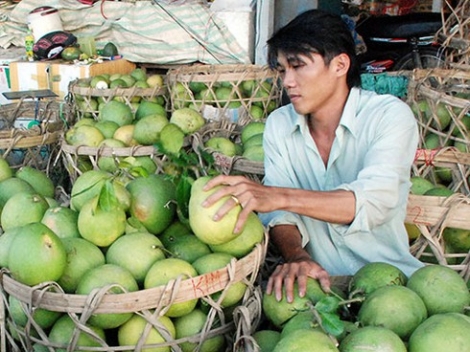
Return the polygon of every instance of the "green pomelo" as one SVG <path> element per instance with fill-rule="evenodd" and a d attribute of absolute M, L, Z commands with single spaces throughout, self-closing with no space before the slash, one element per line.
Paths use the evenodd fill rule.
<path fill-rule="evenodd" d="M 33 187 L 29 183 L 24 180 L 20 179 L 16 177 L 11 177 L 0 182 L 0 208 L 3 207 L 9 198 L 18 193 L 26 192 L 32 194 L 36 193 Z"/>
<path fill-rule="evenodd" d="M 135 129 L 135 125 L 133 124 L 127 124 L 129 125 L 120 126 L 115 132 L 113 136 L 113 138 L 121 141 L 128 147 L 136 145 L 138 145 L 137 141 L 133 138 L 133 134 Z"/>
<path fill-rule="evenodd" d="M 252 161 L 259 162 L 263 162 L 264 160 L 264 147 L 261 145 L 255 145 L 248 148 L 244 149 L 242 156 L 247 159 Z"/>
<path fill-rule="evenodd" d="M 105 333 L 103 329 L 87 324 L 84 325 L 89 332 L 84 332 L 85 328 L 77 329 L 77 326 L 70 316 L 66 314 L 59 318 L 52 327 L 48 337 L 50 342 L 58 345 L 62 348 L 56 348 L 55 351 L 59 352 L 74 351 L 78 351 L 82 350 L 81 347 L 100 347 L 105 345 Z M 80 332 L 75 344 L 71 345 L 72 338 L 77 330 Z"/>
<path fill-rule="evenodd" d="M 76 121 L 73 127 L 78 127 L 84 125 L 90 126 L 94 126 L 95 125 L 97 121 L 93 118 L 81 118 L 80 120 Z"/>
<path fill-rule="evenodd" d="M 250 147 L 257 146 L 262 146 L 263 144 L 263 134 L 261 133 L 262 134 L 257 134 L 252 136 L 243 144 L 243 148 L 245 149 L 249 149 Z"/>
<path fill-rule="evenodd" d="M 283 288 L 283 295 L 281 300 L 277 301 L 274 293 L 268 294 L 264 293 L 262 303 L 262 309 L 268 320 L 273 323 L 276 327 L 280 328 L 290 319 L 301 311 L 309 310 L 309 304 L 313 303 L 314 304 L 322 297 L 326 295 L 321 289 L 317 280 L 308 277 L 307 282 L 307 292 L 304 297 L 300 297 L 298 291 L 298 285 L 297 280 L 294 284 L 294 300 L 290 303 L 286 300 L 285 288 Z"/>
<path fill-rule="evenodd" d="M 86 202 L 91 199 L 99 195 L 104 184 L 106 180 L 110 178 L 111 174 L 101 170 L 89 170 L 79 175 L 73 184 L 71 194 L 70 207 L 74 210 L 79 211 Z"/>
<path fill-rule="evenodd" d="M 148 76 L 145 82 L 146 82 L 148 86 L 152 88 L 159 87 L 163 87 L 165 82 L 163 76 L 160 74 L 152 74 Z"/>
<path fill-rule="evenodd" d="M 339 352 L 339 351 L 332 339 L 329 338 L 325 333 L 313 330 L 300 329 L 302 330 L 295 331 L 279 341 L 273 350 L 273 352 L 303 352 L 307 351 L 330 352 Z"/>
<path fill-rule="evenodd" d="M 10 245 L 7 261 L 12 278 L 26 285 L 33 286 L 46 281 L 57 281 L 63 274 L 66 264 L 66 250 L 60 238 L 46 226 L 40 222 L 36 222 L 23 226 L 21 231 L 16 234 Z"/>
<path fill-rule="evenodd" d="M 110 245 L 118 238 L 124 234 L 126 227 L 126 221 L 127 217 L 126 213 L 122 208 L 118 206 L 105 209 L 98 204 L 99 198 L 97 197 L 85 203 L 79 212 L 77 224 L 81 236 L 87 240 L 100 247 L 106 247 Z"/>
<path fill-rule="evenodd" d="M 411 184 L 410 193 L 416 195 L 422 195 L 427 191 L 430 189 L 435 187 L 433 183 L 430 181 L 420 176 L 413 176 L 410 178 Z"/>
<path fill-rule="evenodd" d="M 49 206 L 44 197 L 38 194 L 33 194 L 22 192 L 12 196 L 5 204 L 0 215 L 2 229 L 6 230 L 15 227 L 22 226 L 31 223 L 40 222 Z"/>
<path fill-rule="evenodd" d="M 146 116 L 152 115 L 156 115 L 167 116 L 167 112 L 163 106 L 157 103 L 144 100 L 140 102 L 138 107 L 135 113 L 135 119 L 138 120 Z"/>
<path fill-rule="evenodd" d="M 442 313 L 431 316 L 420 325 L 416 329 L 410 337 L 408 347 L 408 352 L 444 352 L 449 351 L 470 352 L 470 318 L 460 313 Z"/>
<path fill-rule="evenodd" d="M 386 328 L 375 326 L 367 326 L 358 329 L 346 336 L 341 342 L 339 348 L 341 352 L 366 352 L 370 351 L 397 352 L 407 352 L 407 349 L 404 343 L 398 335 L 391 330 Z"/>
<path fill-rule="evenodd" d="M 140 221 L 146 228 L 150 232 L 157 235 L 164 231 L 174 220 L 176 211 L 175 206 L 176 189 L 174 184 L 160 175 L 153 174 L 147 177 L 143 177 L 137 178 L 129 182 L 126 187 L 129 191 L 131 195 L 131 202 L 129 210 L 130 215 Z"/>
<path fill-rule="evenodd" d="M 106 294 L 122 294 L 128 292 L 133 292 L 139 289 L 138 285 L 132 274 L 126 269 L 117 265 L 111 264 L 106 264 L 92 268 L 86 272 L 79 281 L 76 290 L 76 294 L 88 295 L 96 289 L 103 288 L 107 289 Z M 131 318 L 134 313 L 99 313 L 91 315 L 88 321 L 91 325 L 105 329 L 112 329 L 120 326 Z"/>
<path fill-rule="evenodd" d="M 190 81 L 188 85 L 189 85 L 190 90 L 194 93 L 198 93 L 205 89 L 207 89 L 207 85 L 204 82 Z"/>
<path fill-rule="evenodd" d="M 447 107 L 447 104 L 442 103 L 438 103 L 434 108 L 434 114 L 432 117 L 433 119 L 431 125 L 435 128 L 441 131 L 445 130 L 450 124 L 451 120 L 452 122 L 452 117 Z"/>
<path fill-rule="evenodd" d="M 230 157 L 235 156 L 237 151 L 236 148 L 235 144 L 233 141 L 226 137 L 220 136 L 215 136 L 208 139 L 205 143 L 205 147 L 214 151 Z"/>
<path fill-rule="evenodd" d="M 450 268 L 442 265 L 429 265 L 418 269 L 411 275 L 407 283 L 407 287 L 417 293 L 424 302 L 429 316 L 440 313 L 447 313 L 452 312 L 463 313 L 464 307 L 470 305 L 470 295 L 465 281 L 457 272 Z"/>
<path fill-rule="evenodd" d="M 435 187 L 430 189 L 426 191 L 423 195 L 427 196 L 431 196 L 448 197 L 454 194 L 455 192 L 443 186 L 435 186 Z"/>
<path fill-rule="evenodd" d="M 127 87 L 132 87 L 136 82 L 138 80 L 129 74 L 124 74 L 119 78 L 125 82 Z"/>
<path fill-rule="evenodd" d="M 13 170 L 6 159 L 2 158 L 0 158 L 0 182 L 13 176 L 14 173 Z"/>
<path fill-rule="evenodd" d="M 28 323 L 29 319 L 32 318 L 36 324 L 43 329 L 47 329 L 53 325 L 62 314 L 61 312 L 56 312 L 40 308 L 31 309 L 31 307 L 23 303 L 18 299 L 11 295 L 8 298 L 9 310 L 9 314 L 13 321 L 20 326 L 25 327 Z"/>
<path fill-rule="evenodd" d="M 192 341 L 183 342 L 179 344 L 179 346 L 183 352 L 192 352 L 196 350 L 202 352 L 207 352 L 220 351 L 224 350 L 225 344 L 225 339 L 223 335 L 216 335 L 212 337 L 208 337 L 201 341 L 202 334 L 200 333 L 207 328 L 208 315 L 198 308 L 197 308 L 185 315 L 174 319 L 175 333 L 176 339 L 189 338 L 193 337 Z M 200 338 L 195 336 L 201 334 Z"/>
<path fill-rule="evenodd" d="M 390 285 L 399 285 L 403 286 L 406 285 L 407 277 L 399 268 L 391 264 L 383 262 L 372 262 L 366 264 L 362 267 L 354 274 L 349 283 L 349 291 L 352 296 L 356 294 L 363 295 L 368 295 L 380 287 Z"/>
<path fill-rule="evenodd" d="M 180 221 L 176 220 L 169 225 L 159 236 L 159 238 L 162 242 L 165 247 L 178 240 L 178 238 L 187 235 L 193 235 L 193 234 L 190 228 Z"/>
<path fill-rule="evenodd" d="M 242 128 L 241 134 L 240 136 L 242 144 L 245 144 L 248 140 L 251 137 L 258 134 L 263 134 L 265 129 L 265 123 L 260 121 L 254 121 L 249 123 Z"/>
<path fill-rule="evenodd" d="M 136 232 L 127 234 L 117 239 L 106 251 L 106 263 L 115 264 L 123 267 L 130 271 L 136 280 L 138 284 L 143 284 L 146 274 L 154 262 L 165 258 L 162 242 L 154 235 L 147 232 Z"/>
<path fill-rule="evenodd" d="M 98 121 L 95 123 L 95 127 L 102 133 L 105 139 L 109 139 L 112 138 L 115 132 L 119 127 L 119 126 L 116 122 L 107 120 L 105 121 Z"/>
<path fill-rule="evenodd" d="M 262 120 L 265 116 L 265 112 L 263 108 L 256 105 L 252 105 L 249 110 L 249 114 L 251 118 L 255 121 L 257 121 Z"/>
<path fill-rule="evenodd" d="M 261 352 L 271 352 L 279 341 L 280 339 L 280 332 L 275 330 L 271 330 L 265 329 L 267 330 L 258 330 L 254 332 L 252 336 L 257 344 L 258 344 L 260 351 Z"/>
<path fill-rule="evenodd" d="M 201 128 L 206 122 L 203 116 L 197 111 L 190 108 L 181 108 L 173 111 L 170 118 L 170 122 L 176 124 L 186 134 L 190 134 L 195 132 Z"/>
<path fill-rule="evenodd" d="M 281 332 L 281 338 L 285 337 L 294 331 L 302 329 L 311 329 L 321 331 L 323 331 L 316 318 L 312 310 L 307 310 L 299 312 L 294 316 L 287 321 L 283 326 Z"/>
<path fill-rule="evenodd" d="M 56 206 L 54 207 L 49 207 L 45 212 L 41 220 L 41 222 L 51 229 L 57 236 L 61 238 L 76 237 L 81 237 L 78 228 L 78 212 L 68 207 L 62 206 Z"/>
<path fill-rule="evenodd" d="M 102 107 L 99 114 L 99 121 L 113 121 L 121 127 L 125 125 L 128 125 L 132 123 L 134 118 L 134 115 L 130 107 L 126 104 L 115 100 L 111 100 Z"/>
<path fill-rule="evenodd" d="M 452 168 L 446 167 L 441 167 L 437 166 L 435 167 L 434 168 L 434 175 L 442 182 L 448 184 L 452 182 L 453 178 L 453 173 Z"/>
<path fill-rule="evenodd" d="M 8 267 L 8 258 L 9 250 L 11 243 L 15 237 L 17 233 L 21 231 L 22 227 L 16 227 L 6 230 L 2 231 L 4 232 L 0 235 L 0 268 L 4 267 Z"/>
<path fill-rule="evenodd" d="M 174 325 L 171 319 L 166 316 L 159 316 L 155 318 L 157 320 L 157 324 L 153 325 L 140 315 L 134 314 L 131 318 L 118 329 L 118 341 L 120 346 L 136 346 L 139 342 L 142 336 L 146 334 L 143 351 L 148 352 L 171 352 L 171 347 L 163 345 L 166 341 L 174 340 L 176 334 Z M 148 333 L 146 332 L 147 326 L 151 327 Z M 154 347 L 144 347 L 148 345 L 157 345 Z"/>
<path fill-rule="evenodd" d="M 229 254 L 223 253 L 209 253 L 199 258 L 193 262 L 193 266 L 200 275 L 208 274 L 227 267 L 233 262 L 236 258 Z M 247 285 L 241 281 L 233 282 L 228 285 L 222 290 L 211 295 L 212 299 L 219 302 L 220 306 L 224 308 L 232 306 L 241 301 L 247 289 Z"/>
<path fill-rule="evenodd" d="M 251 213 L 248 218 L 242 231 L 239 236 L 232 240 L 222 244 L 216 245 L 209 245 L 210 249 L 214 252 L 220 252 L 227 253 L 237 258 L 241 258 L 245 256 L 251 252 L 255 246 L 263 241 L 264 237 L 264 227 L 262 223 L 258 217 L 255 213 Z"/>
<path fill-rule="evenodd" d="M 91 269 L 105 264 L 105 257 L 101 249 L 92 243 L 82 238 L 71 237 L 62 239 L 67 255 L 66 265 L 62 276 L 59 278 L 58 283 L 67 293 L 75 293 L 78 283 L 86 272 Z"/>
<path fill-rule="evenodd" d="M 147 74 L 145 69 L 143 68 L 136 68 L 131 71 L 130 75 L 134 80 L 139 81 L 145 81 L 147 78 Z"/>
<path fill-rule="evenodd" d="M 160 144 L 163 149 L 164 153 L 178 154 L 184 145 L 185 139 L 184 141 L 185 135 L 181 128 L 173 123 L 169 123 L 163 127 L 160 134 Z"/>
<path fill-rule="evenodd" d="M 391 285 L 393 286 L 384 286 L 377 289 L 366 297 L 365 301 L 362 303 L 358 313 L 358 321 L 364 326 L 381 326 L 390 329 L 403 339 L 407 339 L 418 325 L 422 323 L 427 317 L 427 312 L 426 307 L 422 299 L 412 290 L 404 286 Z"/>
<path fill-rule="evenodd" d="M 220 208 L 230 197 L 226 196 L 221 199 L 209 207 L 203 207 L 202 204 L 205 199 L 217 191 L 224 186 L 217 186 L 208 191 L 203 190 L 204 185 L 210 180 L 211 176 L 203 176 L 194 181 L 191 190 L 191 194 L 189 202 L 189 218 L 190 226 L 194 234 L 203 242 L 210 245 L 218 245 L 232 240 L 241 234 L 233 232 L 239 214 L 241 210 L 241 206 L 237 205 L 226 214 L 223 218 L 218 221 L 214 221 L 213 217 Z"/>
<path fill-rule="evenodd" d="M 135 123 L 135 127 L 133 133 L 133 137 L 139 144 L 144 145 L 152 145 L 156 143 L 160 140 L 160 132 L 162 131 L 163 127 L 170 123 L 167 117 L 162 115 L 156 114 L 148 115 L 141 118 Z"/>
<path fill-rule="evenodd" d="M 461 253 L 467 253 L 470 249 L 470 230 L 454 228 L 452 227 L 446 227 L 443 231 L 442 235 L 446 244 L 450 245 L 456 252 Z"/>
<path fill-rule="evenodd" d="M 147 175 L 155 174 L 157 170 L 157 166 L 155 162 L 152 158 L 153 157 L 145 155 L 143 156 L 131 156 L 127 157 L 122 160 L 124 163 L 128 163 L 132 167 L 138 168 L 142 168 L 146 171 Z"/>
<path fill-rule="evenodd" d="M 67 143 L 73 146 L 80 146 L 97 147 L 104 138 L 104 137 L 100 130 L 94 126 L 82 125 L 77 127 L 73 127 L 65 133 L 65 139 Z"/>
<path fill-rule="evenodd" d="M 49 197 L 53 198 L 55 195 L 55 187 L 53 181 L 47 176 L 45 172 L 27 165 L 23 165 L 18 171 L 17 169 L 15 176 L 28 182 L 33 187 L 36 192 L 44 197 Z"/>
<path fill-rule="evenodd" d="M 182 259 L 190 263 L 192 263 L 197 259 L 212 252 L 208 245 L 204 243 L 200 240 L 193 234 L 188 234 L 179 236 L 172 241 L 168 241 L 167 245 L 165 245 L 166 250 L 170 253 L 171 257 L 178 258 Z"/>
<path fill-rule="evenodd" d="M 181 259 L 175 258 L 167 258 L 154 262 L 148 271 L 144 281 L 144 288 L 146 289 L 154 287 L 163 286 L 167 284 L 172 280 L 185 280 L 197 276 L 198 274 L 195 268 L 189 263 Z M 179 317 L 187 314 L 195 308 L 198 301 L 197 299 L 189 299 L 186 301 L 171 304 L 165 314 L 167 317 Z"/>

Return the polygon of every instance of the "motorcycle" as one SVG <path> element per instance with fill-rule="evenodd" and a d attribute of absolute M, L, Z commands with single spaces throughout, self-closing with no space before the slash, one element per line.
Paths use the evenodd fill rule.
<path fill-rule="evenodd" d="M 444 25 L 440 13 L 410 13 L 402 15 L 368 15 L 361 19 L 356 20 L 355 30 L 362 38 L 366 48 L 365 52 L 359 54 L 359 59 L 361 63 L 361 72 L 366 73 L 379 73 L 389 71 L 410 70 L 428 68 L 443 67 L 445 62 L 443 50 L 435 40 L 436 32 Z"/>

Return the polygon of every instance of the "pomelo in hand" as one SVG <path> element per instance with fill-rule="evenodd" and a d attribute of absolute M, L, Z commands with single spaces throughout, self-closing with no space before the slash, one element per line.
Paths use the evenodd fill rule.
<path fill-rule="evenodd" d="M 11 241 L 7 261 L 12 278 L 26 285 L 33 286 L 46 281 L 57 281 L 62 275 L 65 269 L 67 256 L 65 248 L 60 238 L 51 230 L 45 225 L 39 222 L 35 222 L 22 227 L 20 232 L 15 234 L 15 238 Z"/>
<path fill-rule="evenodd" d="M 67 293 L 75 293 L 78 283 L 86 272 L 91 269 L 105 264 L 105 256 L 99 247 L 88 241 L 82 238 L 71 237 L 62 239 L 67 255 L 67 259 L 63 274 L 62 275 L 57 282 Z"/>
<path fill-rule="evenodd" d="M 367 327 L 362 327 L 352 332 L 341 341 L 339 348 L 341 352 L 350 352 L 373 351 L 380 352 L 378 351 L 397 352 L 407 352 L 407 348 L 401 338 L 395 333 L 389 329 L 377 326 L 365 326 Z"/>
<path fill-rule="evenodd" d="M 148 271 L 144 281 L 144 288 L 146 289 L 154 287 L 163 286 L 167 284 L 172 280 L 185 280 L 197 276 L 198 274 L 195 268 L 189 263 L 181 259 L 175 258 L 167 258 L 154 262 Z M 170 317 L 179 317 L 189 313 L 195 308 L 198 301 L 198 299 L 188 299 L 188 300 L 171 304 L 165 314 Z"/>
<path fill-rule="evenodd" d="M 406 275 L 397 267 L 391 264 L 383 262 L 372 262 L 366 264 L 362 267 L 354 274 L 349 283 L 349 291 L 352 296 L 356 294 L 363 295 L 367 295 L 374 291 L 380 287 L 390 285 L 399 285 L 403 286 L 406 285 L 407 279 Z"/>
<path fill-rule="evenodd" d="M 138 285 L 133 276 L 127 269 L 113 264 L 105 264 L 91 269 L 86 272 L 79 281 L 76 290 L 76 294 L 83 295 L 87 295 L 96 289 L 106 288 L 106 294 L 122 294 L 128 292 L 133 292 L 138 290 Z M 109 329 L 118 327 L 131 318 L 134 313 L 98 313 L 91 315 L 88 321 L 91 325 L 99 327 L 103 329 Z"/>
<path fill-rule="evenodd" d="M 175 339 L 176 332 L 174 324 L 171 319 L 164 315 L 162 316 L 154 317 L 158 325 L 153 325 L 140 315 L 134 314 L 128 321 L 119 327 L 118 332 L 118 341 L 120 346 L 136 346 L 139 342 L 144 334 L 146 334 L 143 351 L 148 352 L 171 352 L 171 346 L 146 347 L 144 346 L 162 344 L 167 341 L 171 341 Z M 148 324 L 150 328 L 147 335 L 147 328 Z"/>
<path fill-rule="evenodd" d="M 38 194 L 33 194 L 21 192 L 12 196 L 4 205 L 0 215 L 1 226 L 5 230 L 9 229 L 13 227 L 22 226 L 31 223 L 40 222 L 49 206 L 44 197 Z"/>
<path fill-rule="evenodd" d="M 242 207 L 238 204 L 228 212 L 223 218 L 218 221 L 213 220 L 214 215 L 219 209 L 231 197 L 227 196 L 222 198 L 214 204 L 209 207 L 203 207 L 202 204 L 205 199 L 224 186 L 217 186 L 208 191 L 203 190 L 204 185 L 212 178 L 209 176 L 204 176 L 197 179 L 193 184 L 191 190 L 191 194 L 189 202 L 189 218 L 190 226 L 195 235 L 202 241 L 210 245 L 218 245 L 232 240 L 240 235 L 240 233 L 234 233 L 235 225 Z"/>
<path fill-rule="evenodd" d="M 429 315 L 454 312 L 459 313 L 463 313 L 466 306 L 470 305 L 470 294 L 465 281 L 457 272 L 450 268 L 442 265 L 427 265 L 415 271 L 408 280 L 407 287 L 417 293 L 421 298 L 426 306 Z"/>
<path fill-rule="evenodd" d="M 327 334 L 314 330 L 301 329 L 293 332 L 280 340 L 276 345 L 272 352 L 297 352 L 310 351 L 333 352 L 339 352 L 339 351 L 334 342 Z"/>
<path fill-rule="evenodd" d="M 377 289 L 368 295 L 363 303 L 362 303 L 358 313 L 358 321 L 364 326 L 381 326 L 390 329 L 403 339 L 407 339 L 420 323 L 421 324 L 428 316 L 425 304 L 418 294 L 412 290 L 404 286 L 391 285 L 393 286 L 383 286 Z"/>
<path fill-rule="evenodd" d="M 129 270 L 136 280 L 138 284 L 143 284 L 146 275 L 152 264 L 158 260 L 164 259 L 165 255 L 163 251 L 163 244 L 156 236 L 147 232 L 134 232 L 120 237 L 110 245 L 106 252 L 106 263 L 115 264 L 123 267 Z"/>
<path fill-rule="evenodd" d="M 458 313 L 440 313 L 431 316 L 416 328 L 409 340 L 408 349 L 409 352 L 445 352 L 449 351 L 470 352 L 470 318 L 465 315 Z"/>

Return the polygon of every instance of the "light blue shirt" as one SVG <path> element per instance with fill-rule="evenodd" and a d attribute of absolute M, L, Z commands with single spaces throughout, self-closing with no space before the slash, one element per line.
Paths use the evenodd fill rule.
<path fill-rule="evenodd" d="M 314 260 L 320 264 L 331 275 L 352 275 L 367 262 L 381 261 L 396 265 L 408 276 L 423 264 L 410 254 L 407 234 L 404 224 L 410 184 L 410 169 L 414 159 L 419 137 L 416 121 L 408 105 L 392 95 L 379 95 L 374 92 L 352 88 L 339 124 L 326 168 L 310 133 L 304 116 L 297 114 L 291 104 L 282 107 L 273 112 L 267 120 L 264 135 L 265 163 L 265 185 L 324 191 L 341 189 L 353 191 L 356 199 L 356 212 L 354 221 L 349 225 L 331 224 L 305 216 L 283 211 L 259 214 L 265 226 L 285 224 L 295 224 L 302 234 L 303 244 Z"/>

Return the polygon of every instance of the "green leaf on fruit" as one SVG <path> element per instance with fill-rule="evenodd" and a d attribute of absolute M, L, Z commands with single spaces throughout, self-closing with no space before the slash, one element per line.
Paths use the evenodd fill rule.
<path fill-rule="evenodd" d="M 332 313 L 337 312 L 340 302 L 340 301 L 337 297 L 331 296 L 326 296 L 321 299 L 315 304 L 315 309 L 320 313 Z"/>
<path fill-rule="evenodd" d="M 119 207 L 119 202 L 116 196 L 115 192 L 114 187 L 111 180 L 106 180 L 101 190 L 99 197 L 98 205 L 102 210 L 106 211 L 110 211 L 115 209 Z"/>
<path fill-rule="evenodd" d="M 344 331 L 345 327 L 344 323 L 337 314 L 324 312 L 318 312 L 321 318 L 321 325 L 325 331 L 325 332 L 336 337 L 340 336 Z"/>

